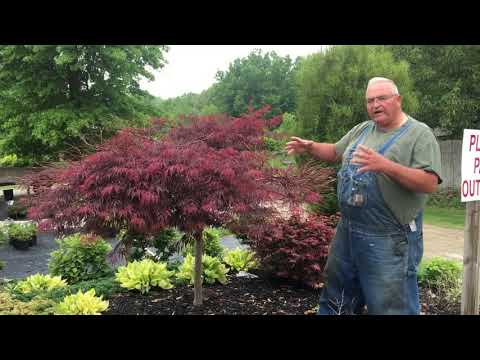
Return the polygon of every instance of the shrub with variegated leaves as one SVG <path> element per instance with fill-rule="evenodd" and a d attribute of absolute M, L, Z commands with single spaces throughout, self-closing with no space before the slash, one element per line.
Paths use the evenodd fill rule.
<path fill-rule="evenodd" d="M 237 248 L 227 252 L 223 260 L 228 266 L 236 271 L 247 271 L 251 269 L 256 267 L 257 265 L 255 258 L 254 259 L 255 254 L 252 250 Z"/>
<path fill-rule="evenodd" d="M 225 285 L 228 281 L 227 276 L 228 270 L 219 258 L 209 256 L 204 254 L 202 257 L 202 280 L 209 284 L 213 284 L 217 281 Z M 183 263 L 179 268 L 177 275 L 176 273 L 177 279 L 181 282 L 189 282 L 190 284 L 194 284 L 194 267 L 195 257 L 188 253 Z"/>
<path fill-rule="evenodd" d="M 170 281 L 174 274 L 173 270 L 168 272 L 166 263 L 157 263 L 150 259 L 146 259 L 141 261 L 134 261 L 124 266 L 118 268 L 116 276 L 116 280 L 119 282 L 121 287 L 131 290 L 135 289 L 140 291 L 142 293 L 148 293 L 151 288 L 156 287 L 164 289 L 169 289 L 173 288 L 173 285 Z"/>
<path fill-rule="evenodd" d="M 49 292 L 53 290 L 67 287 L 67 282 L 59 276 L 54 276 L 38 274 L 28 276 L 25 280 L 18 282 L 14 289 L 24 294 L 28 294 L 40 292 Z"/>
<path fill-rule="evenodd" d="M 102 296 L 99 297 L 95 296 L 95 289 L 91 289 L 84 293 L 80 290 L 75 294 L 66 296 L 63 301 L 58 304 L 54 307 L 54 315 L 99 315 L 108 308 L 109 302 L 102 299 Z"/>

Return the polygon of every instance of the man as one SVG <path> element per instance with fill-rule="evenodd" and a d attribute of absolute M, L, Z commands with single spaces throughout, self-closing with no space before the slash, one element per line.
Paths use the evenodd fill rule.
<path fill-rule="evenodd" d="M 423 253 L 422 213 L 428 193 L 434 192 L 440 182 L 440 149 L 434 135 L 429 127 L 402 112 L 402 99 L 394 82 L 388 79 L 376 77 L 369 81 L 366 92 L 366 107 L 370 119 L 354 127 L 337 144 L 319 143 L 295 137 L 285 146 L 289 154 L 309 153 L 320 160 L 332 162 L 342 160 L 342 167 L 338 174 L 337 196 L 342 215 L 330 251 L 325 271 L 325 283 L 320 299 L 319 314 L 360 314 L 366 305 L 368 314 L 419 314 L 420 310 L 418 288 L 416 272 Z"/>

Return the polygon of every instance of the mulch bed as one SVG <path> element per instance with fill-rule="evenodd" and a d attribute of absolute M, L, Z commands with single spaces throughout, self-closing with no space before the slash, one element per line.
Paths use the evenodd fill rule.
<path fill-rule="evenodd" d="M 120 314 L 153 315 L 303 315 L 312 311 L 318 304 L 319 290 L 308 289 L 291 283 L 270 281 L 260 278 L 252 279 L 232 277 L 227 285 L 216 284 L 203 286 L 203 306 L 193 307 L 193 288 L 189 286 L 178 286 L 170 290 L 152 291 L 146 295 L 132 292 L 117 294 L 109 298 L 109 310 L 103 314 L 109 315 Z"/>
<path fill-rule="evenodd" d="M 216 284 L 203 286 L 204 302 L 201 307 L 193 307 L 193 288 L 189 286 L 178 286 L 170 290 L 151 291 L 148 295 L 131 292 L 116 294 L 109 298 L 109 310 L 103 314 L 110 315 L 315 315 L 318 303 L 320 290 L 310 289 L 297 284 L 277 280 L 260 278 L 252 279 L 232 277 L 227 285 Z M 446 304 L 424 289 L 420 289 L 420 302 L 422 306 L 422 315 L 453 315 L 460 314 L 460 304 Z"/>

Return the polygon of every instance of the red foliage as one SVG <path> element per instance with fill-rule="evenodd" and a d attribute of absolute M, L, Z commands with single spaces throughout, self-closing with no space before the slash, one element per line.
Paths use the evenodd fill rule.
<path fill-rule="evenodd" d="M 302 201 L 318 199 L 316 184 L 326 181 L 325 171 L 312 168 L 279 170 L 269 168 L 262 153 L 254 150 L 261 148 L 265 122 L 262 118 L 266 110 L 262 109 L 234 119 L 218 116 L 193 117 L 190 124 L 173 130 L 161 141 L 154 140 L 155 126 L 150 129 L 125 129 L 99 147 L 97 152 L 77 162 L 72 162 L 67 168 L 54 170 L 44 182 L 44 187 L 38 187 L 28 217 L 41 221 L 42 229 L 53 229 L 63 233 L 81 230 L 99 234 L 111 229 L 126 229 L 131 232 L 147 234 L 157 233 L 165 227 L 176 226 L 186 232 L 194 233 L 206 226 L 219 226 L 248 214 L 269 215 L 273 210 L 264 206 L 273 201 L 279 201 L 298 206 Z M 43 178 L 33 176 L 26 181 L 32 186 Z M 162 120 L 157 119 L 158 126 L 162 126 Z"/>
<path fill-rule="evenodd" d="M 276 276 L 301 282 L 317 288 L 322 279 L 322 273 L 327 260 L 329 245 L 334 235 L 334 229 L 331 225 L 331 219 L 324 216 L 311 216 L 303 222 L 299 216 L 293 216 L 288 219 L 277 219 L 273 222 L 262 224 L 250 229 L 249 235 L 250 245 L 257 253 L 262 268 L 268 272 Z"/>

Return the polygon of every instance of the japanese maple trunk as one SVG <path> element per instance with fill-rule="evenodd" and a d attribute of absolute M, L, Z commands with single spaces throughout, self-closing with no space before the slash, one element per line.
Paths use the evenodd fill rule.
<path fill-rule="evenodd" d="M 195 259 L 194 282 L 194 299 L 193 306 L 199 306 L 203 304 L 202 283 L 202 271 L 203 271 L 202 267 L 203 245 L 202 231 L 196 232 L 194 236 L 195 240 Z"/>

